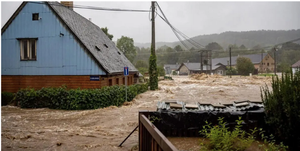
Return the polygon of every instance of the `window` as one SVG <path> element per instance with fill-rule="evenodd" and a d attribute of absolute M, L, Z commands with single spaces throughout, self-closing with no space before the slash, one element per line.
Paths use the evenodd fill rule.
<path fill-rule="evenodd" d="M 116 78 L 116 84 L 119 85 L 119 78 Z"/>
<path fill-rule="evenodd" d="M 20 59 L 23 60 L 36 60 L 37 56 L 36 58 L 36 43 L 37 39 L 19 39 L 20 43 Z"/>
<path fill-rule="evenodd" d="M 112 86 L 112 79 L 109 79 L 109 86 Z"/>
<path fill-rule="evenodd" d="M 32 20 L 39 20 L 39 13 L 33 13 L 32 16 Z"/>
<path fill-rule="evenodd" d="M 269 63 L 267 63 L 267 66 L 269 66 Z"/>

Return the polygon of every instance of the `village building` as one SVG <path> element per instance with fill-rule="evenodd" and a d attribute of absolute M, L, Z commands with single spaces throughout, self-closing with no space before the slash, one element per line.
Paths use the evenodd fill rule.
<path fill-rule="evenodd" d="M 138 77 L 138 71 L 134 66 L 99 27 L 73 10 L 73 2 L 65 2 L 64 4 L 57 2 L 23 2 L 20 6 L 3 27 L 1 31 L 1 56 L 2 62 L 1 67 L 2 91 L 15 92 L 22 88 L 30 87 L 37 89 L 44 87 L 58 87 L 64 85 L 68 88 L 99 88 L 119 84 L 125 84 L 126 77 L 129 85 L 134 84 Z M 128 67 L 129 71 L 129 75 L 124 77 L 124 67 Z"/>
<path fill-rule="evenodd" d="M 171 67 L 176 68 L 178 69 L 172 69 L 179 71 L 179 75 L 187 75 L 195 73 L 210 73 L 222 75 L 226 75 L 226 67 L 230 67 L 230 62 L 229 64 L 230 58 L 228 57 L 225 57 L 221 58 L 216 58 L 211 60 L 212 67 L 210 68 L 209 66 L 205 65 L 202 66 L 202 72 L 201 69 L 201 64 L 199 63 L 190 63 L 188 62 L 180 64 L 180 66 L 173 64 L 171 64 L 165 65 L 166 74 L 167 72 L 166 67 Z M 273 58 L 267 53 L 263 53 L 261 54 L 241 55 L 231 57 L 231 67 L 235 68 L 237 63 L 237 58 L 240 57 L 245 57 L 250 59 L 253 64 L 255 68 L 254 74 L 255 73 L 259 73 L 274 72 L 275 68 L 275 62 Z"/>
<path fill-rule="evenodd" d="M 297 61 L 297 62 L 292 65 L 292 71 L 294 75 L 298 70 L 300 73 L 300 60 Z"/>
<path fill-rule="evenodd" d="M 188 62 L 186 63 L 182 63 L 180 67 L 178 68 L 179 74 L 180 75 L 187 75 L 199 73 L 207 73 L 207 74 L 211 73 L 221 75 L 226 75 L 226 66 L 221 64 L 219 64 L 213 65 L 211 71 L 210 68 L 204 65 L 203 66 L 203 71 L 201 71 L 201 64 L 199 63 L 192 63 Z"/>

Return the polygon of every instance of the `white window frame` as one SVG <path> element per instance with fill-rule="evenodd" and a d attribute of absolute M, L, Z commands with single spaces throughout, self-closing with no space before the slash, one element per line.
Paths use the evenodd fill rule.
<path fill-rule="evenodd" d="M 18 39 L 20 44 L 20 60 L 23 61 L 36 61 L 37 59 L 37 38 L 21 38 L 23 39 Z M 26 49 L 28 50 L 24 50 L 24 46 L 25 42 L 27 44 L 27 48 Z M 34 42 L 34 49 L 33 51 L 32 45 Z M 25 53 L 27 54 L 27 58 L 25 58 Z M 33 54 L 32 52 L 34 52 L 34 56 Z"/>

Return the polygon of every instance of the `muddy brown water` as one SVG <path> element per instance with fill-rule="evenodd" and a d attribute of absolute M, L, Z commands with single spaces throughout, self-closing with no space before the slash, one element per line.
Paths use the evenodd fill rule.
<path fill-rule="evenodd" d="M 214 103 L 222 102 L 226 103 L 238 100 L 260 100 L 260 87 L 266 84 L 270 85 L 271 78 L 265 77 L 256 78 L 250 77 L 236 77 L 230 78 L 226 77 L 216 78 L 211 77 L 201 80 L 195 80 L 186 76 L 173 77 L 173 81 L 169 80 L 159 81 L 159 90 L 146 92 L 137 96 L 134 100 L 120 107 L 110 107 L 102 109 L 78 111 L 70 111 L 46 109 L 22 109 L 18 107 L 10 106 L 5 106 L 1 107 L 1 149 L 9 151 L 22 150 L 38 151 L 43 150 L 98 150 L 110 151 L 129 150 L 136 147 L 138 143 L 138 131 L 135 131 L 129 139 L 125 142 L 121 148 L 117 147 L 138 124 L 138 111 L 143 110 L 155 111 L 157 102 L 170 99 L 176 99 L 180 101 L 190 102 L 190 103 L 202 101 Z"/>

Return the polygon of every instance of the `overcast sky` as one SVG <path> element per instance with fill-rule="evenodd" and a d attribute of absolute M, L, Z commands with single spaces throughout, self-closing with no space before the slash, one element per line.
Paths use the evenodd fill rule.
<path fill-rule="evenodd" d="M 198 35 L 220 33 L 227 31 L 233 31 L 266 30 L 281 30 L 300 29 L 300 2 L 196 2 L 198 1 L 190 2 L 170 2 L 172 1 L 164 2 L 157 1 L 171 24 L 189 37 L 193 37 Z M 149 19 L 149 13 L 137 12 L 119 12 L 79 9 L 75 8 L 74 10 L 78 13 L 87 18 L 91 18 L 93 23 L 94 23 L 100 27 L 108 27 L 109 33 L 114 35 L 113 41 L 115 41 L 123 35 L 133 38 L 135 42 L 144 43 L 151 41 L 151 23 Z M 137 2 L 128 2 L 124 1 L 118 2 L 85 2 L 75 1 L 73 5 L 81 5 L 111 8 L 138 9 L 149 10 L 152 2 Z M 157 16 L 156 21 L 156 42 L 173 42 L 178 40 L 170 28 L 162 19 Z M 22 2 L 1 2 L 1 28 L 3 26 L 19 6 Z"/>

